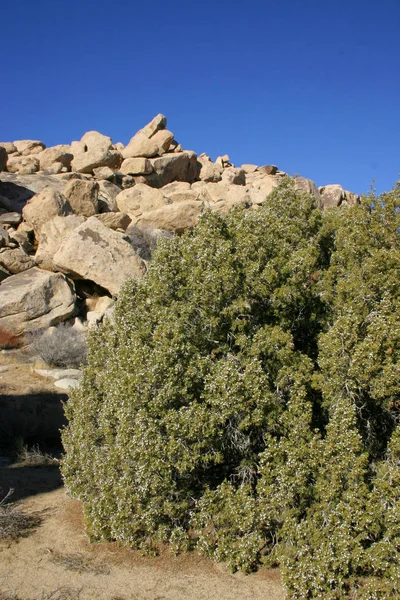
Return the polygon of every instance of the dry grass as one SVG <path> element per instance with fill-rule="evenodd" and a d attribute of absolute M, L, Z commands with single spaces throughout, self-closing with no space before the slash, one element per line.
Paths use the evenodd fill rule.
<path fill-rule="evenodd" d="M 0 541 L 16 541 L 31 534 L 41 523 L 42 519 L 37 515 L 25 515 L 17 503 L 7 503 L 13 492 L 11 488 L 0 502 Z"/>
<path fill-rule="evenodd" d="M 89 556 L 81 553 L 65 554 L 52 550 L 47 550 L 50 554 L 50 559 L 53 563 L 61 566 L 66 570 L 80 573 L 89 572 L 98 575 L 106 575 L 110 573 L 110 568 L 107 564 L 95 560 Z"/>
<path fill-rule="evenodd" d="M 52 330 L 51 334 L 48 332 L 31 334 L 31 342 L 33 351 L 48 365 L 62 368 L 69 367 L 79 368 L 81 365 L 86 363 L 86 358 L 87 344 L 85 332 L 74 328 L 70 323 L 61 323 Z"/>
<path fill-rule="evenodd" d="M 51 455 L 47 453 L 42 452 L 37 445 L 30 448 L 24 445 L 18 453 L 17 462 L 22 466 L 28 466 L 32 467 L 41 466 L 59 466 L 59 460 Z"/>
<path fill-rule="evenodd" d="M 68 586 L 58 588 L 51 592 L 44 592 L 39 596 L 24 599 L 12 590 L 8 591 L 4 591 L 0 590 L 0 600 L 79 600 L 80 594 L 82 590 Z"/>

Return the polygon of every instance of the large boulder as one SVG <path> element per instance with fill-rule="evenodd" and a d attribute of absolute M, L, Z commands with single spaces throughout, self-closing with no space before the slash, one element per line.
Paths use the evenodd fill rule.
<path fill-rule="evenodd" d="M 8 155 L 9 154 L 16 153 L 17 151 L 17 149 L 14 143 L 12 142 L 0 142 L 0 146 L 4 147 Z"/>
<path fill-rule="evenodd" d="M 116 198 L 118 210 L 127 214 L 133 219 L 138 217 L 145 212 L 151 210 L 159 208 L 163 206 L 168 202 L 160 190 L 152 188 L 145 184 L 140 183 L 132 187 L 120 192 Z"/>
<path fill-rule="evenodd" d="M 91 280 L 107 290 L 113 295 L 117 295 L 122 284 L 129 278 L 141 278 L 146 271 L 146 266 L 142 259 L 137 255 L 123 234 L 112 230 L 102 223 L 95 217 L 91 217 L 84 223 L 74 230 L 62 243 L 53 260 L 55 267 L 73 278 Z"/>
<path fill-rule="evenodd" d="M 185 230 L 193 228 L 197 223 L 203 208 L 203 203 L 198 201 L 185 201 L 177 203 L 167 204 L 160 208 L 145 212 L 138 220 L 136 224 L 137 228 L 144 231 L 153 230 L 159 230 L 178 234 L 182 234 Z"/>
<path fill-rule="evenodd" d="M 58 192 L 53 187 L 47 187 L 30 199 L 24 207 L 22 212 L 24 220 L 34 229 L 35 235 L 38 239 L 42 227 L 48 220 L 55 216 L 64 216 L 75 213 L 74 212 L 69 202 L 64 195 Z"/>
<path fill-rule="evenodd" d="M 71 161 L 73 160 L 73 156 L 70 145 L 60 145 L 48 148 L 37 154 L 40 165 L 40 169 L 50 171 L 57 173 L 64 169 L 69 171 L 71 167 Z"/>
<path fill-rule="evenodd" d="M 85 217 L 71 214 L 67 216 L 56 216 L 51 219 L 42 226 L 39 238 L 39 243 L 37 251 L 34 258 L 37 265 L 44 269 L 51 271 L 56 271 L 53 261 L 54 256 L 67 236 L 75 229 L 85 222 Z"/>
<path fill-rule="evenodd" d="M 13 142 L 13 143 L 17 150 L 19 154 L 24 156 L 33 155 L 37 154 L 43 151 L 46 147 L 44 143 L 40 141 L 36 140 L 18 140 Z"/>
<path fill-rule="evenodd" d="M 16 211 L 21 213 L 23 208 L 28 200 L 45 188 L 49 186 L 60 192 L 64 189 L 66 182 L 58 177 L 53 175 L 35 174 L 31 174 L 25 175 L 0 172 L 0 207 L 12 212 Z"/>
<path fill-rule="evenodd" d="M 148 138 L 141 130 L 133 137 L 123 151 L 123 156 L 126 160 L 127 158 L 142 157 L 149 158 L 162 155 L 167 152 L 173 140 L 173 133 L 167 130 L 157 131 L 152 137 Z"/>
<path fill-rule="evenodd" d="M 109 228 L 115 230 L 119 229 L 124 231 L 128 228 L 132 221 L 131 217 L 123 212 L 107 212 L 96 215 L 96 218 Z"/>
<path fill-rule="evenodd" d="M 197 160 L 197 155 L 191 151 L 185 151 L 183 152 L 171 153 L 157 158 L 149 159 L 154 172 L 145 177 L 151 187 L 160 188 L 174 181 L 185 181 L 191 183 L 195 181 L 198 177 L 199 171 L 199 164 Z"/>
<path fill-rule="evenodd" d="M 12 173 L 29 174 L 36 173 L 40 168 L 40 164 L 38 159 L 36 156 L 10 155 L 7 162 L 7 168 L 8 172 Z"/>
<path fill-rule="evenodd" d="M 221 180 L 223 171 L 224 169 L 220 163 L 213 163 L 210 157 L 203 153 L 198 157 L 199 169 L 199 177 L 202 181 L 207 182 L 217 182 Z"/>
<path fill-rule="evenodd" d="M 99 195 L 99 185 L 96 181 L 75 179 L 71 179 L 64 189 L 64 196 L 66 197 L 75 213 L 82 216 L 89 217 L 99 212 L 98 193 Z"/>
<path fill-rule="evenodd" d="M 158 114 L 144 127 L 133 136 L 127 146 L 123 149 L 122 154 L 125 159 L 129 158 L 142 157 L 148 158 L 158 156 L 162 154 L 168 150 L 173 140 L 173 134 L 165 129 L 167 121 L 165 115 Z"/>
<path fill-rule="evenodd" d="M 120 172 L 127 175 L 145 175 L 149 174 L 154 170 L 150 162 L 147 158 L 138 157 L 136 158 L 128 158 L 124 160 L 120 168 Z"/>
<path fill-rule="evenodd" d="M 98 204 L 99 212 L 114 212 L 118 210 L 116 199 L 117 195 L 121 192 L 121 188 L 111 182 L 106 180 L 98 181 L 99 185 Z"/>
<path fill-rule="evenodd" d="M 9 277 L 0 284 L 0 328 L 20 339 L 22 344 L 24 334 L 37 330 L 44 330 L 69 318 L 74 314 L 76 295 L 71 285 L 62 273 L 51 273 L 35 267 L 21 273 Z M 25 339 L 26 344 L 30 339 Z"/>
<path fill-rule="evenodd" d="M 295 184 L 295 188 L 300 191 L 307 193 L 313 196 L 316 200 L 316 204 L 318 208 L 321 208 L 321 196 L 319 191 L 314 181 L 310 180 L 311 179 L 306 178 L 296 175 L 294 178 Z"/>
<path fill-rule="evenodd" d="M 329 185 L 318 187 L 321 199 L 321 207 L 325 209 L 342 205 L 351 205 L 355 204 L 359 202 L 359 196 L 351 192 L 344 190 L 342 186 L 338 184 L 329 184 Z"/>
<path fill-rule="evenodd" d="M 95 131 L 91 131 L 84 134 L 80 141 L 80 145 L 78 148 L 71 143 L 71 150 L 74 154 L 74 158 L 71 164 L 72 170 L 81 173 L 85 173 L 92 174 L 94 169 L 100 167 L 104 167 L 117 168 L 121 165 L 122 159 L 120 152 L 114 149 L 111 138 Z"/>
<path fill-rule="evenodd" d="M 35 262 L 33 258 L 27 254 L 24 250 L 18 247 L 19 248 L 5 248 L 0 251 L 0 265 L 10 273 L 15 274 L 20 273 L 29 269 L 35 266 Z"/>

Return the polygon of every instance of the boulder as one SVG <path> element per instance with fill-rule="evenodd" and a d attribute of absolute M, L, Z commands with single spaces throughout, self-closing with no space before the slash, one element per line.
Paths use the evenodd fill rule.
<path fill-rule="evenodd" d="M 111 168 L 106 166 L 107 167 L 100 167 L 93 169 L 93 172 L 96 179 L 101 180 L 114 181 L 115 177 L 115 173 L 114 172 Z"/>
<path fill-rule="evenodd" d="M 69 378 L 62 378 L 64 379 L 59 379 L 54 382 L 55 387 L 59 388 L 60 389 L 68 391 L 68 390 L 76 388 L 79 386 L 79 382 L 77 379 Z"/>
<path fill-rule="evenodd" d="M 355 204 L 359 202 L 359 196 L 351 192 L 344 190 L 342 186 L 338 184 L 329 184 L 329 185 L 318 187 L 321 199 L 321 207 L 324 209 L 342 205 L 343 204 L 347 205 L 351 205 Z"/>
<path fill-rule="evenodd" d="M 35 156 L 9 155 L 7 165 L 7 169 L 9 173 L 31 174 L 37 172 L 40 168 L 40 164 L 38 159 Z"/>
<path fill-rule="evenodd" d="M 157 131 L 150 139 L 141 129 L 130 141 L 128 145 L 123 150 L 122 154 L 125 159 L 130 158 L 139 157 L 152 158 L 150 157 L 160 156 L 169 150 L 169 148 L 173 139 L 173 133 L 166 130 Z"/>
<path fill-rule="evenodd" d="M 8 277 L 0 286 L 0 327 L 16 337 L 21 338 L 27 333 L 37 330 L 44 330 L 65 320 L 72 316 L 75 311 L 75 293 L 71 285 L 62 273 L 51 273 L 35 267 L 19 274 Z"/>
<path fill-rule="evenodd" d="M 15 227 L 17 227 L 20 223 L 22 219 L 22 218 L 21 214 L 17 212 L 6 212 L 0 215 L 0 225 L 9 225 Z"/>
<path fill-rule="evenodd" d="M 9 244 L 10 240 L 8 232 L 4 229 L 0 227 L 0 248 L 7 246 Z"/>
<path fill-rule="evenodd" d="M 145 212 L 138 220 L 136 224 L 139 229 L 148 230 L 158 229 L 164 231 L 180 234 L 186 230 L 193 228 L 196 224 L 203 209 L 203 203 L 196 201 L 183 201 L 183 202 L 167 204 L 160 208 Z"/>
<path fill-rule="evenodd" d="M 38 154 L 37 155 L 40 165 L 40 170 L 53 170 L 57 173 L 63 168 L 70 170 L 73 157 L 70 146 L 61 144 L 53 147 L 47 148 Z"/>
<path fill-rule="evenodd" d="M 18 140 L 13 142 L 14 145 L 19 153 L 24 156 L 32 155 L 37 154 L 43 151 L 46 147 L 44 143 L 40 141 L 36 140 Z"/>
<path fill-rule="evenodd" d="M 198 190 L 192 189 L 190 183 L 186 182 L 175 182 L 168 184 L 159 190 L 169 202 L 174 202 L 195 201 L 199 199 L 199 194 Z"/>
<path fill-rule="evenodd" d="M 44 269 L 51 271 L 57 271 L 52 260 L 65 238 L 85 221 L 85 217 L 72 214 L 64 217 L 60 216 L 55 216 L 43 225 L 41 229 L 38 248 L 34 258 L 37 265 Z"/>
<path fill-rule="evenodd" d="M 190 183 L 194 182 L 198 178 L 199 170 L 199 165 L 196 154 L 190 151 L 183 151 L 185 152 L 167 154 L 161 157 L 150 159 L 154 172 L 146 177 L 148 183 L 153 187 L 160 188 L 174 181 L 186 181 Z"/>
<path fill-rule="evenodd" d="M 142 174 L 146 175 L 151 173 L 153 170 L 151 163 L 147 158 L 137 157 L 139 158 L 128 158 L 124 160 L 120 168 L 120 172 L 129 175 L 138 175 Z"/>
<path fill-rule="evenodd" d="M 51 187 L 47 187 L 30 199 L 24 207 L 22 212 L 24 220 L 34 229 L 35 235 L 38 239 L 42 226 L 54 216 L 66 216 L 74 212 L 69 202 L 65 196 Z"/>
<path fill-rule="evenodd" d="M 117 196 L 121 191 L 120 187 L 108 181 L 104 180 L 99 182 L 99 187 L 98 204 L 99 212 L 103 213 L 106 212 L 114 212 L 118 210 L 116 199 Z"/>
<path fill-rule="evenodd" d="M 316 204 L 319 209 L 321 206 L 321 198 L 320 193 L 314 181 L 297 175 L 293 178 L 295 182 L 295 188 L 300 191 L 302 191 L 311 195 L 316 199 Z"/>
<path fill-rule="evenodd" d="M 258 170 L 258 166 L 254 164 L 246 164 L 248 163 L 241 165 L 241 170 L 242 170 L 247 174 L 245 175 L 250 174 L 255 172 Z"/>
<path fill-rule="evenodd" d="M 33 258 L 26 253 L 23 249 L 19 248 L 5 248 L 0 251 L 0 265 L 12 274 L 20 273 L 29 269 L 35 266 L 35 262 Z"/>
<path fill-rule="evenodd" d="M 123 212 L 105 212 L 107 213 L 97 214 L 96 218 L 109 228 L 115 230 L 121 229 L 125 231 L 131 223 L 133 219 Z"/>
<path fill-rule="evenodd" d="M 117 205 L 119 210 L 129 215 L 133 220 L 145 212 L 151 210 L 156 209 L 165 205 L 167 201 L 160 190 L 152 188 L 145 184 L 140 183 L 132 187 L 120 192 L 116 198 Z"/>
<path fill-rule="evenodd" d="M 8 155 L 6 149 L 2 146 L 0 144 L 0 171 L 4 171 L 6 167 L 8 158 Z"/>
<path fill-rule="evenodd" d="M 205 154 L 201 154 L 197 159 L 200 166 L 199 173 L 199 177 L 202 181 L 207 182 L 217 182 L 221 180 L 223 171 L 223 168 L 221 164 L 213 163 L 210 157 Z"/>
<path fill-rule="evenodd" d="M 16 153 L 17 151 L 17 149 L 14 143 L 12 142 L 0 142 L 0 146 L 4 147 L 8 155 L 9 154 Z"/>
<path fill-rule="evenodd" d="M 34 236 L 33 232 L 26 231 L 18 229 L 18 230 L 10 234 L 10 239 L 16 243 L 27 253 L 32 252 L 34 249 L 33 242 Z"/>
<path fill-rule="evenodd" d="M 100 167 L 119 168 L 122 161 L 122 155 L 116 150 L 113 147 L 111 138 L 95 131 L 89 131 L 81 139 L 78 153 L 75 149 L 77 147 L 71 144 L 71 148 L 74 153 L 74 158 L 71 164 L 72 170 L 82 173 L 87 173 L 92 174 L 94 169 Z"/>
<path fill-rule="evenodd" d="M 49 186 L 62 193 L 65 186 L 65 181 L 56 176 L 41 174 L 27 175 L 6 173 L 2 172 L 0 175 L 0 205 L 9 211 L 14 211 L 21 212 L 27 201 L 40 191 Z"/>
<path fill-rule="evenodd" d="M 159 113 L 145 126 L 139 131 L 143 132 L 146 136 L 146 137 L 150 138 L 156 134 L 157 132 L 165 129 L 167 124 L 167 118 L 163 114 Z"/>
<path fill-rule="evenodd" d="M 278 167 L 275 165 L 264 165 L 260 167 L 257 169 L 261 172 L 259 173 L 263 173 L 267 175 L 275 175 L 278 171 Z"/>
<path fill-rule="evenodd" d="M 71 179 L 64 188 L 64 195 L 69 202 L 74 212 L 78 215 L 89 217 L 99 212 L 98 199 L 99 185 L 96 181 L 87 180 Z"/>
<path fill-rule="evenodd" d="M 91 280 L 107 290 L 113 295 L 117 295 L 122 284 L 129 278 L 141 278 L 146 271 L 146 266 L 142 259 L 137 255 L 123 234 L 112 230 L 99 221 L 96 217 L 91 217 L 84 223 L 74 230 L 62 243 L 52 261 L 58 270 L 68 274 L 73 278 Z"/>
<path fill-rule="evenodd" d="M 223 182 L 229 185 L 246 185 L 246 174 L 244 170 L 233 167 L 228 168 L 224 169 L 222 174 L 222 178 L 221 178 Z"/>

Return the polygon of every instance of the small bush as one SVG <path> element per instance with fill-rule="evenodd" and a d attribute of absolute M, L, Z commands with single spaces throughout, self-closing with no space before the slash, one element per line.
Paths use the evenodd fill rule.
<path fill-rule="evenodd" d="M 26 466 L 58 466 L 59 462 L 58 459 L 47 453 L 41 451 L 37 445 L 30 448 L 23 446 L 17 457 L 18 462 Z"/>
<path fill-rule="evenodd" d="M 78 367 L 86 362 L 86 336 L 84 331 L 75 329 L 68 323 L 59 324 L 50 334 L 49 332 L 40 334 L 34 337 L 33 348 L 36 354 L 49 365 L 57 367 Z"/>
<path fill-rule="evenodd" d="M 37 516 L 31 515 L 25 515 L 17 505 L 12 503 L 8 504 L 7 501 L 13 493 L 12 488 L 0 501 L 0 540 L 17 540 L 28 535 L 41 523 L 41 519 Z"/>

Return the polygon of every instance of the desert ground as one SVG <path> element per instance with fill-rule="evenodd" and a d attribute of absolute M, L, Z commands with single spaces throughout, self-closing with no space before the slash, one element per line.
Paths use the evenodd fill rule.
<path fill-rule="evenodd" d="M 146 558 L 137 553 L 113 544 L 89 544 L 84 532 L 81 504 L 67 496 L 57 465 L 34 465 L 28 460 L 17 460 L 8 452 L 0 450 L 0 502 L 11 489 L 15 491 L 0 505 L 0 533 L 2 529 L 1 515 L 15 519 L 16 531 L 12 535 L 0 536 L 0 600 L 154 600 L 199 600 L 217 598 L 221 600 L 282 600 L 284 596 L 278 571 L 262 569 L 251 575 L 229 573 L 224 565 L 216 564 L 196 554 L 173 556 L 167 549 L 157 558 Z M 67 399 L 49 380 L 37 375 L 32 364 L 21 364 L 21 355 L 0 355 L 0 427 L 3 438 L 8 436 L 11 444 L 15 438 L 20 446 L 19 428 L 31 444 L 42 435 L 45 444 L 57 444 L 57 429 L 62 423 L 61 403 Z M 23 414 L 29 415 L 24 422 Z"/>

